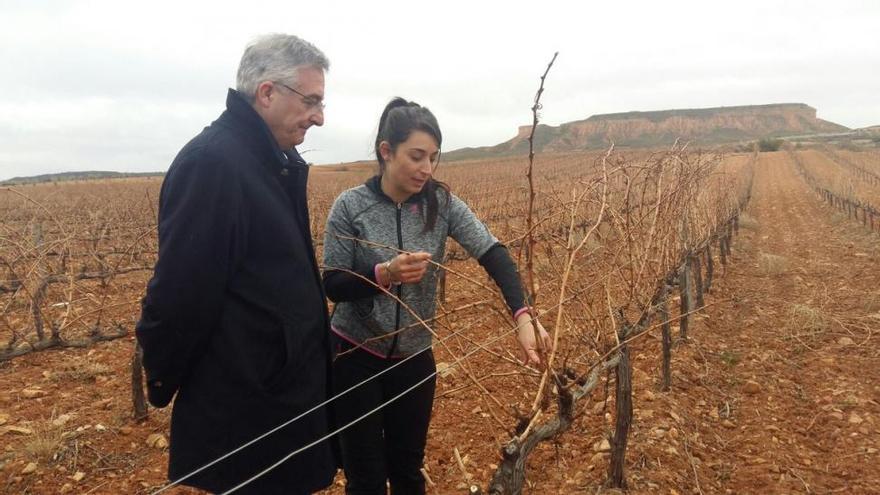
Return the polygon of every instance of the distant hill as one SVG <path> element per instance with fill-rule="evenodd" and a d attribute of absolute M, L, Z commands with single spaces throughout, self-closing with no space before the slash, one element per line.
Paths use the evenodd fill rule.
<path fill-rule="evenodd" d="M 565 123 L 559 126 L 538 125 L 535 135 L 535 151 L 570 151 L 608 147 L 612 141 L 618 146 L 635 147 L 669 146 L 678 138 L 697 144 L 707 145 L 745 141 L 769 137 L 781 137 L 793 135 L 848 132 L 848 128 L 816 117 L 816 109 L 802 103 L 783 103 L 777 104 L 690 109 L 619 113 L 595 115 L 583 120 Z M 458 149 L 444 154 L 444 160 L 470 159 L 522 154 L 528 153 L 528 136 L 532 126 L 521 126 L 514 138 L 494 146 Z"/>
<path fill-rule="evenodd" d="M 77 180 L 102 179 L 111 178 L 140 177 L 163 176 L 165 172 L 154 172 L 128 173 L 109 171 L 78 171 L 76 172 L 67 172 L 26 177 L 16 177 L 0 182 L 0 185 L 11 185 L 28 184 L 48 182 L 57 182 Z"/>

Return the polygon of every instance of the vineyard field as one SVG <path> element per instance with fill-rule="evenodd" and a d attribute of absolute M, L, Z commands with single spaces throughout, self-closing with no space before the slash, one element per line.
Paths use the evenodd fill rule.
<path fill-rule="evenodd" d="M 513 481 L 502 453 L 507 446 L 525 459 L 523 493 L 615 493 L 609 480 L 622 477 L 629 493 L 877 493 L 880 488 L 880 165 L 880 153 L 825 147 L 725 154 L 675 145 L 668 149 L 542 154 L 535 158 L 533 185 L 526 178 L 529 163 L 525 157 L 443 163 L 435 175 L 461 197 L 513 255 L 555 345 L 544 354 L 550 369 L 523 367 L 503 299 L 481 267 L 451 240 L 446 258 L 431 268 L 442 272 L 437 319 L 425 323 L 434 331 L 438 384 L 424 468 L 431 494 L 464 493 L 473 485 L 490 494 Z M 0 493 L 153 493 L 165 485 L 170 409 L 150 409 L 146 419 L 133 419 L 132 388 L 133 329 L 157 253 L 156 218 L 161 178 L 134 178 L 0 187 Z M 309 190 L 312 237 L 320 258 L 326 218 L 335 196 L 376 173 L 368 163 L 311 168 Z M 341 473 L 326 494 L 343 494 Z M 163 493 L 202 493 L 176 486 Z M 529 447 L 537 432 L 553 432 Z"/>

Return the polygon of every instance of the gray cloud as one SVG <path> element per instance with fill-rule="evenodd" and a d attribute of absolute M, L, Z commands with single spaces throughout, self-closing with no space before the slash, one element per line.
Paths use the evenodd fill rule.
<path fill-rule="evenodd" d="M 406 1 L 351 3 L 332 0 L 310 6 L 273 1 L 251 3 L 155 1 L 144 5 L 102 0 L 91 2 L 4 2 L 0 9 L 0 55 L 5 71 L 0 83 L 0 178 L 89 168 L 128 171 L 165 170 L 179 148 L 222 111 L 226 88 L 231 85 L 243 44 L 259 33 L 274 31 L 295 32 L 322 48 L 332 60 L 327 82 L 326 126 L 311 130 L 302 148 L 316 164 L 368 159 L 379 113 L 390 97 L 399 95 L 419 101 L 436 112 L 444 131 L 444 149 L 494 144 L 507 139 L 531 119 L 529 109 L 540 75 L 554 50 L 561 52 L 547 82 L 542 119 L 553 125 L 599 113 L 795 101 L 816 106 L 820 117 L 851 127 L 879 124 L 880 48 L 875 34 L 880 5 L 871 1 L 814 2 L 750 1 L 726 4 L 699 1 L 579 3 L 549 0 L 527 10 L 506 2 L 452 1 L 423 8 Z"/>

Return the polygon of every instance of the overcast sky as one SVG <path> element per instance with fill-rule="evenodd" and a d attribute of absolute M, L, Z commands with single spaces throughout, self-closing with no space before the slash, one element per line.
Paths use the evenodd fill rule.
<path fill-rule="evenodd" d="M 391 96 L 400 95 L 430 107 L 438 117 L 444 134 L 443 149 L 496 144 L 512 137 L 518 126 L 530 123 L 530 106 L 540 75 L 555 50 L 561 52 L 546 84 L 542 122 L 554 125 L 600 113 L 803 101 L 817 109 L 819 117 L 853 128 L 880 124 L 880 2 L 870 1 L 602 2 L 541 0 L 532 2 L 444 1 L 425 2 L 247 1 L 73 1 L 0 0 L 0 178 L 75 170 L 164 171 L 180 147 L 222 111 L 227 88 L 233 85 L 238 62 L 245 43 L 263 32 L 287 32 L 301 36 L 321 48 L 332 61 L 326 84 L 325 126 L 311 129 L 301 149 L 316 164 L 368 159 L 380 112 Z"/>

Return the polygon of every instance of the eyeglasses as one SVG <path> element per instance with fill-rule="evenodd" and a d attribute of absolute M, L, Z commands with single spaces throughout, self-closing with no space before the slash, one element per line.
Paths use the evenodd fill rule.
<path fill-rule="evenodd" d="M 309 110 L 317 109 L 323 112 L 327 105 L 321 100 L 313 96 L 308 96 L 285 84 L 279 81 L 275 81 L 275 83 L 280 85 L 301 97 L 303 102 Z"/>

